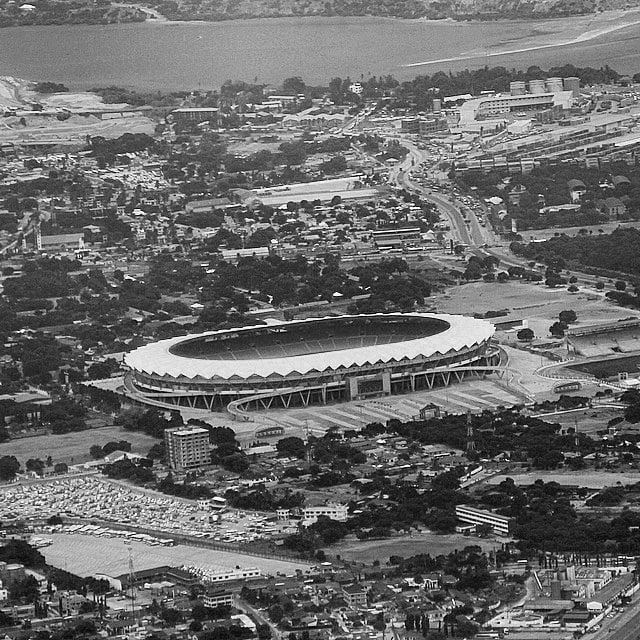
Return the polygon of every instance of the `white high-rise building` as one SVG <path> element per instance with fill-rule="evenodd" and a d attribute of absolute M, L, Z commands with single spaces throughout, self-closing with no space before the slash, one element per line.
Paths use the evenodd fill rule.
<path fill-rule="evenodd" d="M 168 461 L 172 470 L 183 471 L 198 468 L 210 464 L 211 459 L 209 437 L 209 432 L 201 427 L 178 427 L 165 430 L 165 441 Z"/>

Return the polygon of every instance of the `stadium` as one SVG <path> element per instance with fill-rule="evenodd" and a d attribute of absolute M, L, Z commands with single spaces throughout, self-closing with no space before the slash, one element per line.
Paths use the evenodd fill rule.
<path fill-rule="evenodd" d="M 167 339 L 138 348 L 124 358 L 129 371 L 125 379 L 127 394 L 132 401 L 164 408 L 186 407 L 211 411 L 227 409 L 234 417 L 243 417 L 248 410 L 316 405 L 410 392 L 458 382 L 468 375 L 484 376 L 500 363 L 499 351 L 490 345 L 494 330 L 492 323 L 463 316 L 419 313 L 390 313 L 316 318 L 222 330 Z"/>

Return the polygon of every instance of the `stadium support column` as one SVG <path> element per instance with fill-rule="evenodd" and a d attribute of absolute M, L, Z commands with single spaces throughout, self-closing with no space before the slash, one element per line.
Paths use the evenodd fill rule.
<path fill-rule="evenodd" d="M 321 390 L 322 405 L 326 405 L 327 401 L 327 385 L 323 384 Z"/>

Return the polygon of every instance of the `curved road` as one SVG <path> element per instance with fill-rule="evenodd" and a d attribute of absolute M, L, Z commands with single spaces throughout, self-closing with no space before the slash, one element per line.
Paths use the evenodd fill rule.
<path fill-rule="evenodd" d="M 424 199 L 430 201 L 437 205 L 441 213 L 448 219 L 451 229 L 451 235 L 454 243 L 461 243 L 469 246 L 470 252 L 481 257 L 491 255 L 499 260 L 501 268 L 505 269 L 512 266 L 528 268 L 529 260 L 516 256 L 501 244 L 500 240 L 490 227 L 481 225 L 475 212 L 452 197 L 444 193 L 434 192 L 416 183 L 412 178 L 411 170 L 419 168 L 422 162 L 433 161 L 433 156 L 426 152 L 421 150 L 410 140 L 401 137 L 402 145 L 410 150 L 403 162 L 392 168 L 389 175 L 389 182 L 397 186 L 419 194 Z M 587 273 L 572 270 L 572 274 L 579 278 L 583 284 L 595 285 L 598 280 L 607 280 Z M 463 216 L 462 209 L 465 209 L 468 225 Z"/>

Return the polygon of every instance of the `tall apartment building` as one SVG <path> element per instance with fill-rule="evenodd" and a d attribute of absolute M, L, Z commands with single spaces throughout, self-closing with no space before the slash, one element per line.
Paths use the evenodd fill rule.
<path fill-rule="evenodd" d="M 210 452 L 209 433 L 206 429 L 199 427 L 178 427 L 165 430 L 165 441 L 168 461 L 172 470 L 183 471 L 197 468 L 210 464 L 211 457 Z"/>

